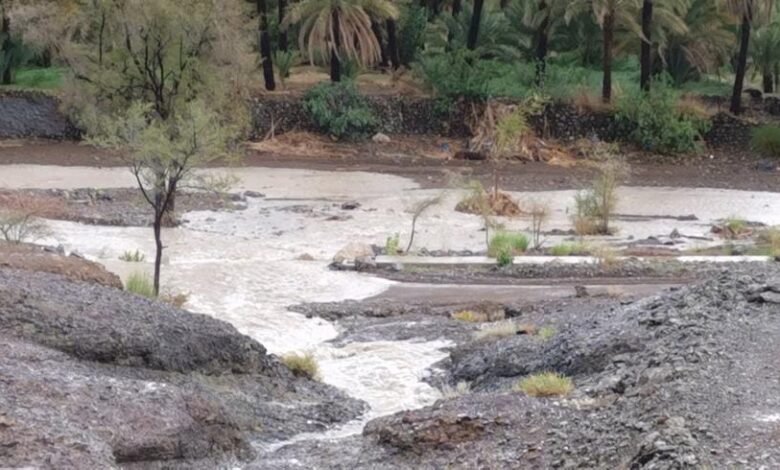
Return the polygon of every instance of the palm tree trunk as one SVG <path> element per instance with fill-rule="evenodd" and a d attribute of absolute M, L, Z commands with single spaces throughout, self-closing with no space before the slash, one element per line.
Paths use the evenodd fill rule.
<path fill-rule="evenodd" d="M 279 28 L 278 46 L 280 51 L 287 52 L 289 48 L 288 43 L 288 33 L 286 28 Z M 278 19 L 280 25 L 284 18 L 286 11 L 286 0 L 278 0 Z"/>
<path fill-rule="evenodd" d="M 603 27 L 603 73 L 602 96 L 602 102 L 607 103 L 611 102 L 612 88 L 612 51 L 614 31 L 614 10 L 610 10 L 604 18 Z"/>
<path fill-rule="evenodd" d="M 398 46 L 396 21 L 391 18 L 386 20 L 386 26 L 388 37 L 388 51 L 389 59 L 393 68 L 397 70 L 401 64 L 400 54 Z"/>
<path fill-rule="evenodd" d="M 462 5 L 461 0 L 453 0 L 452 3 L 452 15 L 453 17 L 457 17 L 461 11 L 462 9 Z"/>
<path fill-rule="evenodd" d="M 742 20 L 741 31 L 740 48 L 738 57 L 733 91 L 731 101 L 730 111 L 735 114 L 739 114 L 742 110 L 741 102 L 745 76 L 746 72 L 752 16 L 752 7 L 751 2 L 748 2 L 746 10 Z"/>
<path fill-rule="evenodd" d="M 536 77 L 535 81 L 537 87 L 542 87 L 544 82 L 544 78 L 546 70 L 546 57 L 548 50 L 548 31 L 550 19 L 549 12 L 548 10 L 537 32 L 536 57 Z M 539 10 L 542 11 L 548 8 L 545 0 L 541 0 L 539 4 Z"/>
<path fill-rule="evenodd" d="M 341 43 L 339 21 L 339 13 L 337 9 L 334 9 L 332 13 L 333 33 L 334 43 L 331 49 L 330 72 L 331 82 L 341 82 L 341 66 L 338 51 L 341 47 Z"/>
<path fill-rule="evenodd" d="M 380 49 L 380 67 L 387 67 L 388 63 L 388 51 L 384 41 L 382 33 L 381 28 L 378 22 L 372 19 L 371 22 L 371 26 L 372 32 L 376 39 Z"/>
<path fill-rule="evenodd" d="M 763 92 L 769 94 L 774 93 L 774 78 L 771 72 L 768 71 L 763 73 Z"/>
<path fill-rule="evenodd" d="M 266 90 L 275 90 L 275 84 L 271 51 L 270 37 L 268 29 L 267 8 L 266 0 L 256 0 L 257 11 L 259 20 L 259 45 L 264 79 Z"/>
<path fill-rule="evenodd" d="M 481 22 L 481 18 L 484 2 L 484 0 L 474 0 L 474 7 L 467 38 L 467 48 L 470 50 L 474 50 L 477 44 L 479 32 L 479 27 Z"/>
<path fill-rule="evenodd" d="M 0 37 L 5 38 L 0 43 L 0 51 L 9 54 L 11 49 L 10 28 L 10 19 L 6 13 L 5 7 L 2 7 L 0 13 Z M 0 70 L 2 72 L 2 76 L 0 76 L 0 84 L 6 85 L 10 85 L 12 81 L 12 72 L 10 64 L 6 58 L 6 65 L 4 69 Z"/>
<path fill-rule="evenodd" d="M 653 12 L 653 0 L 644 0 L 642 11 L 642 31 L 643 37 L 641 43 L 640 60 L 641 64 L 640 83 L 641 90 L 649 91 L 651 86 L 652 58 L 651 52 L 652 46 L 652 29 L 651 31 Z"/>

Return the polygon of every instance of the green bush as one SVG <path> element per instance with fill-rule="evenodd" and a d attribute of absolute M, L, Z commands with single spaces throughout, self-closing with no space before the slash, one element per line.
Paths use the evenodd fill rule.
<path fill-rule="evenodd" d="M 776 158 L 780 156 L 780 127 L 773 125 L 764 125 L 754 130 L 752 136 L 752 145 L 755 150 L 767 156 Z"/>
<path fill-rule="evenodd" d="M 514 256 L 524 253 L 528 248 L 530 241 L 526 235 L 518 233 L 499 232 L 490 239 L 488 250 L 488 255 L 496 258 L 499 266 L 507 266 L 512 264 Z"/>
<path fill-rule="evenodd" d="M 644 150 L 669 154 L 687 153 L 698 149 L 704 132 L 708 130 L 709 120 L 699 115 L 684 112 L 679 108 L 680 93 L 672 88 L 667 80 L 656 80 L 653 84 L 650 92 L 637 91 L 628 94 L 618 101 L 617 121 L 631 130 L 630 139 Z"/>
<path fill-rule="evenodd" d="M 354 83 L 347 81 L 334 83 L 329 82 L 318 84 L 307 92 L 304 98 L 304 108 L 321 130 L 338 139 L 355 139 L 372 134 L 376 129 L 378 121 L 373 111 L 366 101 L 359 93 Z"/>
<path fill-rule="evenodd" d="M 129 276 L 125 284 L 125 291 L 149 298 L 155 298 L 153 282 L 149 276 L 143 273 L 136 272 Z"/>
<path fill-rule="evenodd" d="M 399 254 L 400 250 L 400 236 L 397 232 L 393 235 L 387 237 L 385 247 L 386 255 L 391 256 L 395 256 Z"/>
<path fill-rule="evenodd" d="M 10 69 L 12 83 L 16 83 L 16 74 L 17 70 L 27 64 L 35 55 L 34 50 L 27 45 L 22 41 L 21 37 L 17 36 L 0 33 L 0 78 L 4 75 L 6 71 Z"/>
<path fill-rule="evenodd" d="M 401 6 L 401 14 L 398 20 L 398 29 L 397 33 L 399 57 L 402 64 L 408 65 L 416 60 L 418 52 L 424 46 L 423 42 L 427 24 L 427 14 L 426 9 L 415 4 L 411 4 L 406 6 Z"/>
<path fill-rule="evenodd" d="M 273 58 L 273 62 L 277 69 L 279 77 L 282 82 L 289 77 L 291 68 L 296 64 L 298 58 L 297 53 L 293 51 L 275 51 Z"/>
<path fill-rule="evenodd" d="M 143 262 L 145 259 L 145 255 L 138 250 L 135 250 L 135 252 L 130 251 L 126 251 L 118 258 L 122 261 L 129 262 Z"/>

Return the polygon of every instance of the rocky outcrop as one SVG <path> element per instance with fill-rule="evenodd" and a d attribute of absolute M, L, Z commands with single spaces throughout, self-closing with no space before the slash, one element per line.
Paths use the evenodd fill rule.
<path fill-rule="evenodd" d="M 67 139 L 78 137 L 80 133 L 59 110 L 60 103 L 57 98 L 43 93 L 24 91 L 5 91 L 0 94 L 0 139 L 32 137 L 36 138 Z"/>
<path fill-rule="evenodd" d="M 124 286 L 118 276 L 106 270 L 102 265 L 90 261 L 78 256 L 65 256 L 64 251 L 59 252 L 55 249 L 51 249 L 29 244 L 0 242 L 0 267 L 59 274 L 73 281 L 82 281 L 120 289 Z"/>
<path fill-rule="evenodd" d="M 726 270 L 703 283 L 599 311 L 585 311 L 562 322 L 556 335 L 545 341 L 533 337 L 515 336 L 479 342 L 453 352 L 450 380 L 469 380 L 477 391 L 455 398 L 444 399 L 431 406 L 369 421 L 362 436 L 321 445 L 305 441 L 259 457 L 253 468 L 292 469 L 291 458 L 299 466 L 372 469 L 419 468 L 628 468 L 637 469 L 774 468 L 780 466 L 780 449 L 777 445 L 777 411 L 780 407 L 780 372 L 776 367 L 780 349 L 780 308 L 773 295 L 780 291 L 780 271 L 775 267 L 753 266 Z M 550 399 L 532 398 L 515 389 L 520 378 L 540 371 L 555 371 L 572 377 L 576 388 L 569 396 Z"/>
<path fill-rule="evenodd" d="M 232 461 L 246 461 L 255 453 L 249 442 L 285 439 L 302 432 L 314 432 L 354 418 L 364 411 L 364 404 L 324 384 L 296 376 L 254 340 L 237 332 L 231 325 L 207 316 L 193 314 L 112 288 L 68 280 L 57 275 L 0 269 L 0 416 L 0 460 L 4 465 L 67 468 L 114 468 L 118 466 L 215 468 Z"/>

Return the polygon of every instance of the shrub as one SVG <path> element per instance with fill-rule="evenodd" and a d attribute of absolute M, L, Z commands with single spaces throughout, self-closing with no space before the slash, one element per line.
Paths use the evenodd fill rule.
<path fill-rule="evenodd" d="M 391 256 L 395 256 L 399 254 L 400 237 L 401 236 L 397 233 L 392 236 L 388 236 L 386 240 L 385 249 L 387 255 Z"/>
<path fill-rule="evenodd" d="M 141 262 L 145 261 L 145 255 L 138 250 L 134 252 L 130 251 L 126 251 L 118 258 L 122 261 L 129 262 Z"/>
<path fill-rule="evenodd" d="M 507 337 L 516 335 L 521 332 L 528 334 L 532 334 L 536 333 L 536 329 L 534 325 L 526 324 L 518 324 L 511 320 L 492 322 L 484 325 L 474 334 L 475 340 L 483 340 Z"/>
<path fill-rule="evenodd" d="M 517 389 L 533 397 L 543 397 L 566 396 L 574 389 L 573 382 L 569 378 L 553 372 L 546 372 L 536 374 L 523 378 L 516 386 Z"/>
<path fill-rule="evenodd" d="M 56 215 L 60 210 L 60 203 L 47 198 L 28 197 L 22 194 L 12 194 L 7 196 L 0 197 L 0 237 L 8 242 L 19 243 L 27 241 L 32 242 L 51 236 L 51 231 L 43 217 Z"/>
<path fill-rule="evenodd" d="M 416 60 L 418 51 L 423 48 L 424 35 L 427 25 L 427 15 L 426 8 L 413 4 L 402 4 L 400 16 L 398 20 L 398 30 L 397 34 L 398 42 L 398 49 L 401 63 L 407 65 Z"/>
<path fill-rule="evenodd" d="M 292 51 L 275 51 L 273 58 L 273 63 L 277 69 L 280 81 L 284 84 L 284 81 L 289 77 L 291 69 L 296 63 L 298 59 L 296 52 Z"/>
<path fill-rule="evenodd" d="M 780 229 L 774 227 L 770 227 L 758 233 L 758 242 L 766 247 L 767 251 L 770 256 L 776 256 L 780 255 Z"/>
<path fill-rule="evenodd" d="M 476 323 L 483 322 L 487 321 L 487 316 L 484 314 L 469 310 L 464 310 L 453 313 L 451 316 L 453 319 L 465 322 Z"/>
<path fill-rule="evenodd" d="M 537 335 L 542 341 L 547 341 L 553 337 L 557 334 L 557 330 L 553 327 L 549 326 L 543 326 L 538 330 Z"/>
<path fill-rule="evenodd" d="M 320 376 L 318 363 L 311 353 L 300 354 L 294 353 L 288 353 L 281 357 L 282 363 L 288 367 L 295 376 L 308 378 L 314 380 L 319 380 Z"/>
<path fill-rule="evenodd" d="M 777 158 L 780 157 L 780 127 L 773 125 L 764 125 L 754 130 L 752 136 L 752 145 L 755 150 L 769 157 Z"/>
<path fill-rule="evenodd" d="M 182 308 L 189 301 L 190 293 L 175 293 L 167 292 L 160 295 L 160 300 L 164 302 L 177 308 Z"/>
<path fill-rule="evenodd" d="M 451 399 L 459 397 L 468 394 L 471 390 L 471 385 L 465 381 L 461 381 L 455 385 L 445 384 L 441 389 L 442 397 L 446 399 Z"/>
<path fill-rule="evenodd" d="M 522 254 L 528 249 L 530 242 L 527 236 L 521 233 L 503 232 L 498 232 L 491 238 L 488 250 L 488 256 L 497 257 L 503 253 L 504 253 L 514 256 Z"/>
<path fill-rule="evenodd" d="M 531 223 L 531 231 L 534 250 L 540 250 L 544 242 L 542 230 L 545 223 L 549 216 L 549 206 L 543 203 L 533 202 L 530 207 Z"/>
<path fill-rule="evenodd" d="M 347 81 L 335 83 L 320 83 L 308 91 L 304 97 L 304 108 L 320 129 L 338 139 L 355 139 L 372 134 L 376 129 L 378 121 L 373 111 L 366 101 L 359 93 L 354 83 Z"/>
<path fill-rule="evenodd" d="M 575 195 L 575 205 L 574 230 L 580 235 L 611 234 L 610 223 L 617 201 L 616 191 L 626 171 L 625 165 L 607 149 L 599 149 L 599 154 L 602 160 L 599 164 L 599 174 L 592 183 L 590 188 Z"/>
<path fill-rule="evenodd" d="M 125 283 L 125 290 L 134 294 L 149 298 L 155 298 L 153 282 L 151 278 L 146 274 L 137 272 L 130 275 Z"/>
<path fill-rule="evenodd" d="M 650 92 L 639 90 L 628 94 L 618 101 L 617 121 L 634 130 L 630 133 L 631 140 L 644 150 L 671 154 L 691 152 L 699 148 L 703 133 L 708 129 L 709 121 L 697 112 L 687 112 L 679 107 L 680 93 L 673 88 L 667 79 L 654 81 Z"/>

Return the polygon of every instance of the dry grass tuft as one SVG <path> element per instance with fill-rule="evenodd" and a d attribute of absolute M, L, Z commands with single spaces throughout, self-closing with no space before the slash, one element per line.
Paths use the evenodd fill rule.
<path fill-rule="evenodd" d="M 483 313 L 470 310 L 462 310 L 464 311 L 459 311 L 452 314 L 451 317 L 456 320 L 473 323 L 479 323 L 488 321 L 487 315 Z"/>
<path fill-rule="evenodd" d="M 516 385 L 516 389 L 523 392 L 532 397 L 549 397 L 566 396 L 575 388 L 571 379 L 554 372 L 544 372 L 525 377 Z"/>
<path fill-rule="evenodd" d="M 281 361 L 285 365 L 298 377 L 305 377 L 314 380 L 319 380 L 320 376 L 318 363 L 311 353 L 300 354 L 296 353 L 288 353 L 281 357 Z"/>

